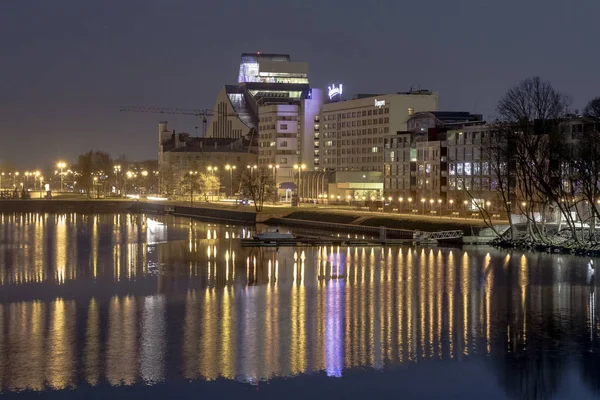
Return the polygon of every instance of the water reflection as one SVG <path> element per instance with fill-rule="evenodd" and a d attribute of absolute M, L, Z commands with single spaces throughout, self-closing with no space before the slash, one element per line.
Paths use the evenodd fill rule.
<path fill-rule="evenodd" d="M 325 246 L 318 248 L 241 248 L 236 239 L 250 234 L 246 228 L 196 223 L 178 219 L 158 220 L 144 216 L 12 215 L 1 217 L 0 245 L 0 391 L 63 389 L 104 383 L 114 385 L 155 384 L 177 378 L 213 380 L 222 378 L 252 383 L 277 378 L 320 372 L 329 377 L 343 377 L 347 370 L 361 368 L 385 370 L 392 365 L 483 358 L 497 380 L 511 397 L 548 398 L 558 391 L 568 370 L 575 368 L 592 390 L 599 392 L 594 373 L 599 347 L 596 283 L 588 281 L 587 260 L 546 255 L 419 248 L 352 248 Z M 31 290 L 44 300 L 29 298 Z"/>

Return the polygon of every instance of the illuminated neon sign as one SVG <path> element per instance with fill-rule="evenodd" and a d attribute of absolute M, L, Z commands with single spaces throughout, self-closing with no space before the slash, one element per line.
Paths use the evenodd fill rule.
<path fill-rule="evenodd" d="M 343 93 L 343 85 L 341 84 L 338 85 L 340 86 L 336 86 L 335 84 L 330 85 L 332 86 L 328 86 L 328 96 L 331 101 L 335 96 L 341 97 L 341 96 Z"/>
<path fill-rule="evenodd" d="M 382 107 L 386 105 L 385 100 L 379 100 L 375 99 L 374 103 L 375 107 L 381 108 Z"/>

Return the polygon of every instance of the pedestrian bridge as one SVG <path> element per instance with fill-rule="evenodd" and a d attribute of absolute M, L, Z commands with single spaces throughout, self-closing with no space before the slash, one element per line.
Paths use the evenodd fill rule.
<path fill-rule="evenodd" d="M 464 234 L 462 230 L 451 230 L 447 231 L 431 232 L 426 232 L 414 231 L 414 239 L 417 241 L 438 240 L 451 239 L 455 239 L 462 238 Z"/>

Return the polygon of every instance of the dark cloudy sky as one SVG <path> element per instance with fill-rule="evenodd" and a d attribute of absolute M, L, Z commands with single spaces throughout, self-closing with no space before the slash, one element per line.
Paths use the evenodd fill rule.
<path fill-rule="evenodd" d="M 316 87 L 342 81 L 347 93 L 405 91 L 412 85 L 439 91 L 441 109 L 476 111 L 492 118 L 498 98 L 522 78 L 538 74 L 572 96 L 574 108 L 581 108 L 591 98 L 600 94 L 599 0 L 379 0 L 375 1 L 289 0 L 94 0 L 0 0 L 0 161 L 11 160 L 24 167 L 61 158 L 74 160 L 78 153 L 91 149 L 103 149 L 115 155 L 124 153 L 134 160 L 156 157 L 156 124 L 160 115 L 119 113 L 120 105 L 148 105 L 168 107 L 212 108 L 221 85 L 235 82 L 240 52 L 288 52 L 295 61 L 309 61 L 311 84 Z M 173 129 L 193 132 L 198 123 L 193 117 L 169 118 Z"/>

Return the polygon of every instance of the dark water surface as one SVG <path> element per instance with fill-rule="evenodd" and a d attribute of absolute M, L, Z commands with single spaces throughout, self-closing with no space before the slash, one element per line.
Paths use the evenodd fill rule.
<path fill-rule="evenodd" d="M 596 398 L 600 393 L 600 342 L 595 279 L 589 267 L 590 259 L 552 255 L 509 253 L 483 247 L 475 250 L 393 247 L 241 248 L 239 238 L 253 234 L 245 227 L 192 222 L 186 219 L 122 215 L 98 215 L 0 214 L 0 391 L 2 397 L 85 398 L 307 398 L 476 398 L 497 399 Z"/>

